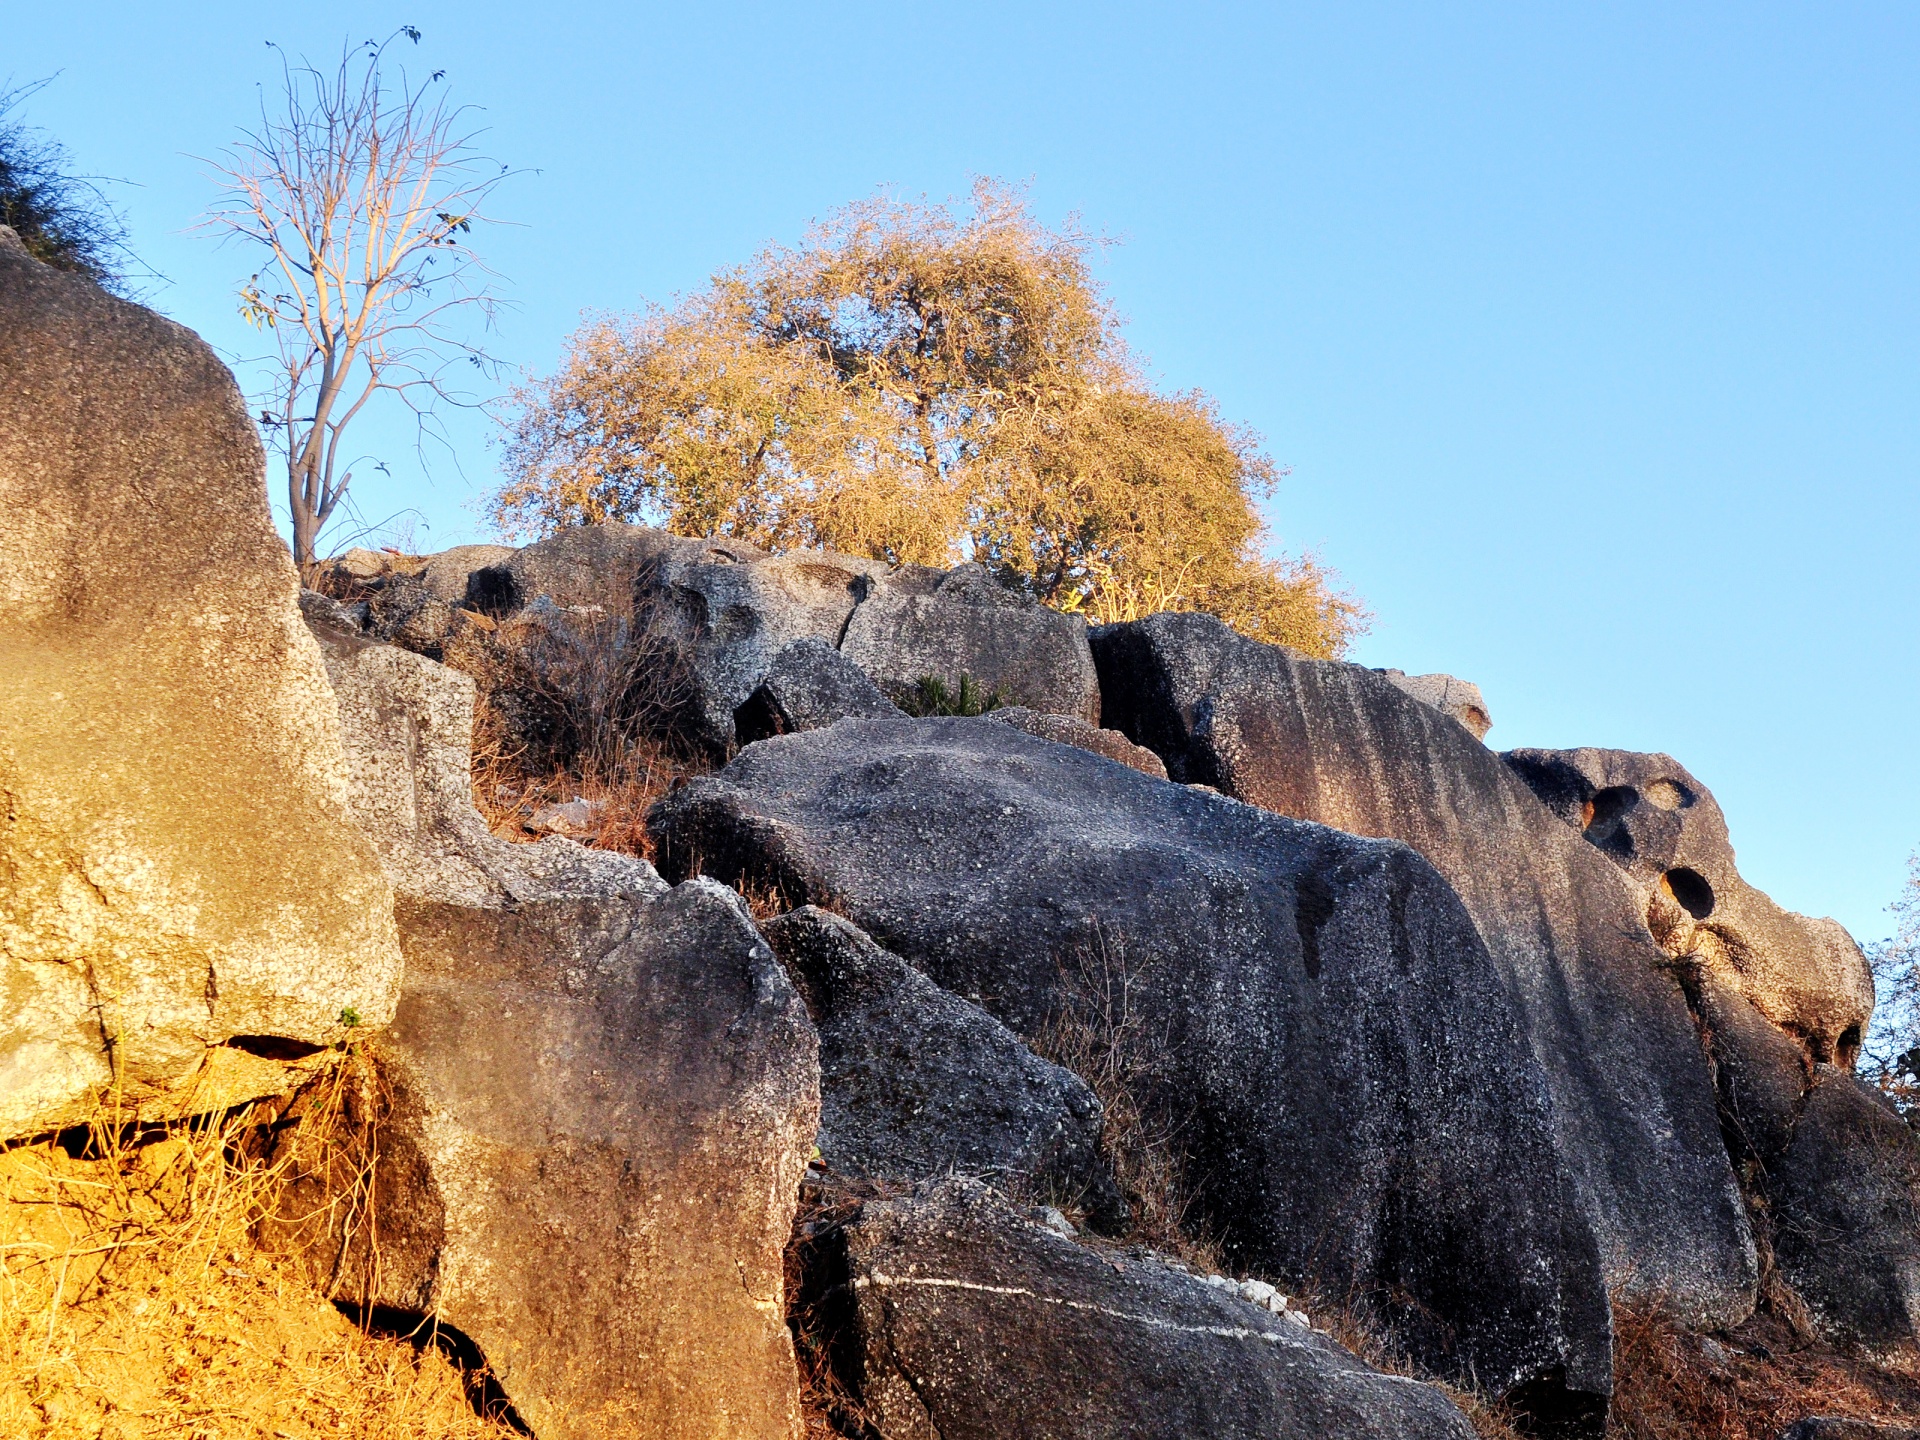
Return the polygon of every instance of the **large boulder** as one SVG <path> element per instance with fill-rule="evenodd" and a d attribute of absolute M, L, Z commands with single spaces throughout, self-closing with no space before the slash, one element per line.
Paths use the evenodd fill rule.
<path fill-rule="evenodd" d="M 1276 813 L 1406 842 L 1427 859 L 1456 889 L 1522 1017 L 1527 1041 L 1547 1075 L 1560 1152 L 1619 1293 L 1659 1306 L 1681 1323 L 1706 1327 L 1735 1323 L 1752 1309 L 1759 1267 L 1747 1215 L 1718 1129 L 1712 1080 L 1670 958 L 1648 933 L 1639 899 L 1615 866 L 1553 816 L 1515 772 L 1460 726 L 1371 669 L 1307 657 L 1240 637 L 1211 616 L 1164 614 L 1094 632 L 1106 722 L 1162 755 L 1173 779 L 1207 784 Z"/>
<path fill-rule="evenodd" d="M 700 879 L 650 896 L 579 897 L 492 908 L 402 898 L 399 909 L 408 980 L 393 1027 L 372 1046 L 380 1088 L 355 1128 L 378 1134 L 362 1169 L 338 1164 L 342 1143 L 322 1125 L 294 1125 L 331 1093 L 324 1084 L 302 1094 L 282 1120 L 270 1160 L 288 1166 L 279 1216 L 266 1225 L 343 1301 L 429 1317 L 473 1341 L 522 1419 L 544 1440 L 598 1440 L 605 1436 L 798 1438 L 798 1384 L 785 1313 L 782 1260 L 818 1117 L 814 1035 L 799 999 L 734 893 Z"/>
<path fill-rule="evenodd" d="M 885 576 L 850 617 L 840 648 L 897 699 L 909 698 L 923 678 L 930 677 L 955 690 L 963 676 L 1008 704 L 1100 722 L 1100 694 L 1081 617 L 1059 613 L 997 582 L 983 567 L 966 563 L 947 572 L 908 566 Z"/>
<path fill-rule="evenodd" d="M 10 231 L 0 227 L 0 816 L 0 959 L 8 1001 L 0 1030 L 0 1137 L 62 1126 L 85 1119 L 98 1092 L 117 1082 L 122 1104 L 152 1116 L 237 1103 L 286 1083 L 273 1054 L 334 1043 L 350 1017 L 378 1026 L 392 1014 L 401 970 L 389 888 L 369 844 L 352 826 L 337 716 L 318 650 L 299 619 L 297 573 L 269 517 L 262 452 L 237 385 L 211 349 L 186 329 L 29 257 Z"/>
<path fill-rule="evenodd" d="M 1434 673 L 1411 676 L 1396 668 L 1376 671 L 1405 693 L 1458 721 L 1478 739 L 1483 739 L 1493 724 L 1485 700 L 1477 685 L 1446 674 Z"/>
<path fill-rule="evenodd" d="M 1592 1414 L 1611 1385 L 1607 1298 L 1590 1233 L 1569 1205 L 1550 1130 L 1551 1104 L 1502 977 L 1450 887 L 1407 846 L 1345 835 L 1142 775 L 1102 757 L 983 719 L 856 721 L 751 745 L 719 775 L 696 779 L 661 800 L 649 819 L 664 870 L 771 884 L 796 901 L 830 904 L 931 978 L 1031 1038 L 1063 1023 L 1095 1027 L 1094 1041 L 1120 1049 L 1142 1103 L 1178 1134 L 1196 1207 L 1238 1264 L 1290 1283 L 1311 1279 L 1395 1327 L 1413 1352 L 1495 1388 L 1540 1387 L 1540 1409 Z"/>
<path fill-rule="evenodd" d="M 1710 968 L 1741 991 L 1762 1014 L 1806 1048 L 1810 1062 L 1852 1067 L 1874 1005 L 1870 970 L 1856 943 L 1837 922 L 1789 913 L 1739 876 L 1724 814 L 1706 787 L 1668 755 L 1585 748 L 1572 750 L 1515 750 L 1503 757 L 1561 820 L 1575 829 L 1630 877 L 1644 900 L 1646 923 L 1668 953 Z"/>
<path fill-rule="evenodd" d="M 1080 1077 L 1033 1054 L 1020 1038 L 979 1007 L 943 990 L 842 918 L 808 905 L 764 926 L 767 939 L 799 982 L 820 1036 L 821 1118 L 818 1146 L 826 1166 L 840 1175 L 907 1186 L 955 1173 L 988 1179 L 1004 1190 L 1019 1190 L 1086 1215 L 1101 1229 L 1124 1227 L 1128 1208 L 1098 1154 L 1102 1107 Z"/>
<path fill-rule="evenodd" d="M 1827 1333 L 1883 1350 L 1920 1341 L 1920 1139 L 1885 1099 L 1846 1070 L 1822 1064 L 1816 1068 L 1789 1146 L 1768 1170 L 1766 1188 L 1773 1224 L 1774 1251 L 1782 1270 Z"/>
<path fill-rule="evenodd" d="M 1119 1440 L 1471 1440 L 1474 1429 L 1438 1389 L 1370 1369 L 1323 1335 L 1152 1257 L 1091 1249 L 1023 1215 L 980 1186 L 952 1183 L 913 1198 L 869 1203 L 843 1233 L 843 1280 L 853 1297 L 847 1338 L 860 1401 L 881 1434 L 945 1440 Z"/>

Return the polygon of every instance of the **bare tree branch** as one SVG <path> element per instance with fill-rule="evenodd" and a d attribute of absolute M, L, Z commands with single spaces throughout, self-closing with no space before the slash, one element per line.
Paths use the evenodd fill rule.
<path fill-rule="evenodd" d="M 388 56 L 397 41 L 419 42 L 419 31 L 409 25 L 381 41 L 347 45 L 332 73 L 281 56 L 282 82 L 271 109 L 264 94 L 259 122 L 213 167 L 223 192 L 204 223 L 265 252 L 260 267 L 239 289 L 241 314 L 275 339 L 277 350 L 259 419 L 285 463 L 296 561 L 305 573 L 315 561 L 318 537 L 347 493 L 353 474 L 343 459 L 346 429 L 376 395 L 391 394 L 411 411 L 424 434 L 437 426 L 441 406 L 470 408 L 483 402 L 457 385 L 453 368 L 464 361 L 491 378 L 498 368 L 478 337 L 491 330 L 498 305 L 495 274 L 469 248 L 474 227 L 494 222 L 484 211 L 496 187 L 513 173 L 477 153 L 466 107 L 448 104 L 439 70 L 417 84 Z"/>

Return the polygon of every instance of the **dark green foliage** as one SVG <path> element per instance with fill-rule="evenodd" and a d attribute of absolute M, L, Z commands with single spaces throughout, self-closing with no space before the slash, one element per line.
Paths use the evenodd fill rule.
<path fill-rule="evenodd" d="M 996 689 L 985 691 L 973 677 L 962 673 L 952 691 L 940 677 L 929 675 L 918 678 L 914 691 L 899 699 L 900 706 L 909 714 L 920 717 L 941 716 L 976 717 L 1007 704 L 1006 698 Z"/>
<path fill-rule="evenodd" d="M 32 256 L 56 268 L 84 275 L 112 292 L 124 293 L 128 254 L 125 222 L 92 180 L 71 174 L 72 157 L 64 145 L 13 117 L 15 110 L 46 81 L 0 91 L 0 223 L 11 227 Z"/>

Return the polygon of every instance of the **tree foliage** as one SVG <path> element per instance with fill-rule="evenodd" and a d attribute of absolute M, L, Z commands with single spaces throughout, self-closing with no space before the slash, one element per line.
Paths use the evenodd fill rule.
<path fill-rule="evenodd" d="M 927 565 L 975 558 L 1055 606 L 1107 622 L 1171 608 L 1216 612 L 1245 631 L 1320 655 L 1338 654 L 1363 617 L 1310 560 L 1271 561 L 1255 502 L 1271 493 L 1279 475 L 1251 432 L 1225 423 L 1201 392 L 1163 394 L 1149 386 L 1088 266 L 1094 242 L 1073 225 L 1051 232 L 1034 221 L 1019 194 L 983 181 L 966 210 L 876 198 L 839 211 L 794 249 L 773 247 L 674 307 L 592 319 L 573 336 L 559 372 L 518 392 L 496 517 L 520 534 L 608 520 L 644 520 L 686 535 L 724 535 L 777 550 L 814 546 Z"/>
<path fill-rule="evenodd" d="M 63 144 L 15 117 L 21 105 L 47 82 L 41 81 L 0 91 L 0 223 L 12 228 L 30 255 L 54 267 L 83 275 L 114 293 L 124 293 L 130 260 L 125 222 L 94 181 L 72 173 L 72 156 Z"/>

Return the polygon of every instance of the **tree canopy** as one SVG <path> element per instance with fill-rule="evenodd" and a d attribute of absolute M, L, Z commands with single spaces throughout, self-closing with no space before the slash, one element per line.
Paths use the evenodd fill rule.
<path fill-rule="evenodd" d="M 1257 506 L 1280 476 L 1250 431 L 1225 423 L 1205 394 L 1156 392 L 1131 354 L 1088 263 L 1095 242 L 1072 225 L 1053 232 L 1036 223 L 1018 193 L 982 182 L 967 209 L 875 198 L 838 211 L 794 249 L 774 247 L 673 307 L 591 319 L 573 337 L 557 374 L 517 391 L 496 517 L 521 534 L 609 520 L 644 520 L 687 535 L 733 537 L 776 550 L 816 546 L 906 563 L 982 562 L 1052 605 L 1105 622 L 1173 608 L 1215 612 L 1244 631 L 1319 655 L 1340 654 L 1362 613 L 1310 559 L 1271 560 Z"/>

